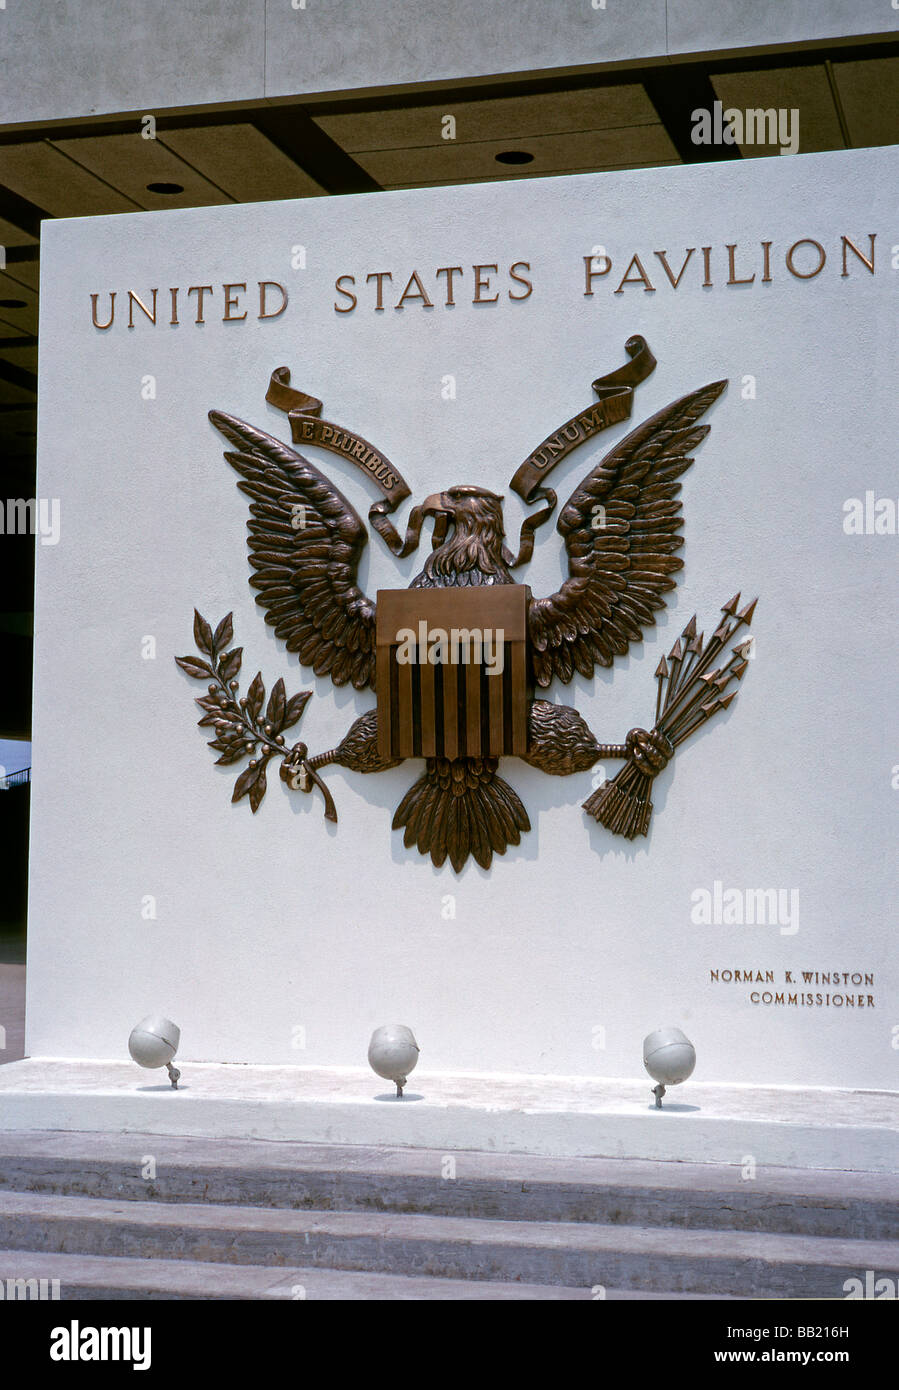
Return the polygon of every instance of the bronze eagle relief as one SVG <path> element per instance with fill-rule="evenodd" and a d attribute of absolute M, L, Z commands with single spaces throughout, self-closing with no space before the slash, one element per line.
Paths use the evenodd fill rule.
<path fill-rule="evenodd" d="M 211 682 L 200 704 L 221 764 L 250 758 L 231 799 L 248 796 L 255 812 L 265 792 L 267 763 L 280 759 L 280 777 L 294 791 L 322 790 L 327 818 L 338 819 L 320 770 L 332 762 L 363 775 L 387 770 L 409 757 L 425 758 L 425 770 L 396 807 L 392 826 L 439 867 L 448 860 L 458 874 L 470 856 L 485 869 L 530 827 L 526 808 L 497 768 L 500 757 L 517 757 L 552 776 L 586 772 L 603 759 L 625 759 L 625 767 L 589 797 L 583 808 L 608 829 L 631 838 L 649 829 L 651 785 L 683 740 L 735 697 L 724 690 L 746 672 L 750 643 L 731 641 L 751 620 L 755 602 L 739 610 L 739 594 L 722 608 L 723 617 L 707 643 L 692 618 L 658 668 L 653 728 L 633 728 L 621 744 L 600 744 L 576 710 L 538 695 L 552 685 L 612 664 L 653 625 L 682 565 L 681 479 L 710 426 L 698 423 L 725 389 L 726 381 L 713 382 L 682 397 L 627 434 L 585 477 L 559 512 L 557 524 L 568 559 L 568 576 L 556 593 L 536 599 L 512 572 L 531 557 L 534 531 L 555 510 L 556 496 L 544 484 L 550 469 L 581 442 L 629 415 L 634 387 L 656 364 L 643 338 L 626 344 L 632 362 L 592 383 L 599 401 L 551 434 L 516 473 L 511 485 L 527 501 L 544 500 L 546 509 L 524 522 L 517 558 L 506 548 L 502 497 L 477 484 L 453 485 L 413 508 L 404 542 L 387 516 L 410 493 L 397 469 L 363 438 L 321 419 L 321 401 L 290 388 L 286 368 L 273 372 L 268 399 L 288 410 L 294 442 L 303 439 L 351 459 L 376 482 L 385 498 L 372 507 L 369 520 L 396 556 L 412 553 L 426 520 L 433 524 L 432 550 L 408 588 L 367 596 L 357 585 L 358 564 L 369 535 L 357 512 L 325 474 L 293 447 L 232 416 L 213 410 L 208 417 L 230 445 L 225 454 L 249 500 L 248 547 L 256 599 L 277 636 L 318 676 L 375 693 L 376 706 L 358 717 L 337 747 L 311 757 L 304 742 L 287 747 L 285 732 L 299 721 L 312 692 L 288 698 L 279 679 L 267 701 L 260 673 L 242 698 L 238 695 L 241 649 L 233 649 L 230 614 L 214 630 L 196 613 L 194 633 L 201 655 L 175 658 L 188 675 Z"/>

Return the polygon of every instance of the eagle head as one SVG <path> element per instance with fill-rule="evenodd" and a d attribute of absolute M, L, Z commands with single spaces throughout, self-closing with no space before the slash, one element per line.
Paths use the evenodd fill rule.
<path fill-rule="evenodd" d="M 434 516 L 433 548 L 422 572 L 410 587 L 438 587 L 514 583 L 506 562 L 508 555 L 504 548 L 503 498 L 477 485 L 457 485 L 427 497 L 421 507 L 422 516 Z"/>

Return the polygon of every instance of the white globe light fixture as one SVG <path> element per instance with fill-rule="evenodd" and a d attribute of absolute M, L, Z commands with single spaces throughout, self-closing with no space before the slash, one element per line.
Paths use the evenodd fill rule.
<path fill-rule="evenodd" d="M 368 1062 L 377 1075 L 396 1084 L 397 1098 L 401 1100 L 408 1076 L 417 1063 L 420 1050 L 411 1029 L 403 1025 L 394 1024 L 380 1027 L 374 1031 L 368 1048 Z"/>
<path fill-rule="evenodd" d="M 692 1074 L 696 1061 L 695 1049 L 684 1033 L 676 1026 L 656 1030 L 646 1037 L 643 1044 L 643 1059 L 646 1070 L 657 1084 L 653 1089 L 657 1108 L 662 1108 L 662 1099 L 668 1086 L 680 1084 Z"/>
<path fill-rule="evenodd" d="M 170 1020 L 160 1015 L 150 1015 L 141 1020 L 131 1032 L 128 1042 L 129 1051 L 133 1060 L 141 1066 L 150 1069 L 166 1067 L 172 1087 L 176 1091 L 181 1072 L 171 1064 L 180 1043 L 180 1028 Z"/>

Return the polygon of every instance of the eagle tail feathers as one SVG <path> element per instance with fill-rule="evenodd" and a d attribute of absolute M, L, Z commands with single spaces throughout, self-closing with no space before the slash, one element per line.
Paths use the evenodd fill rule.
<path fill-rule="evenodd" d="M 428 758 L 425 773 L 407 792 L 396 811 L 393 820 L 393 829 L 405 828 L 404 842 L 407 847 L 415 845 L 422 854 L 429 854 L 435 866 L 441 867 L 448 856 L 457 874 L 471 856 L 484 869 L 490 868 L 493 854 L 503 854 L 508 846 L 519 844 L 521 833 L 530 830 L 530 823 L 524 806 L 510 785 L 496 774 L 497 759 L 493 758 Z"/>

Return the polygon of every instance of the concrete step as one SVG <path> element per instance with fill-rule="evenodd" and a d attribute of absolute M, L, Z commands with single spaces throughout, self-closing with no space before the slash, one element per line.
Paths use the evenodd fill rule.
<path fill-rule="evenodd" d="M 661 1111 L 654 1106 L 647 1079 L 421 1073 L 402 1102 L 366 1068 L 200 1063 L 178 1056 L 182 1075 L 176 1095 L 164 1079 L 141 1077 L 130 1060 L 32 1057 L 0 1068 L 0 1129 L 137 1134 L 149 1132 L 177 1137 L 252 1139 L 303 1144 L 404 1147 L 454 1153 L 464 1147 L 486 1153 L 526 1153 L 556 1158 L 596 1157 L 733 1166 L 752 1154 L 759 1166 L 891 1174 L 899 1172 L 896 1137 L 897 1092 L 798 1087 L 707 1084 L 690 1080 L 688 1100 L 667 1097 Z"/>
<path fill-rule="evenodd" d="M 396 1275 L 305 1267 L 293 1268 L 171 1260 L 0 1250 L 0 1281 L 7 1298 L 34 1298 L 34 1285 L 9 1289 L 8 1280 L 43 1281 L 46 1296 L 62 1301 L 109 1300 L 206 1300 L 407 1301 L 594 1301 L 598 1292 L 588 1288 Z M 708 1301 L 717 1295 L 608 1289 L 603 1292 L 606 1301 Z"/>
<path fill-rule="evenodd" d="M 758 1167 L 755 1176 L 744 1180 L 742 1167 L 590 1158 L 556 1159 L 530 1155 L 320 1145 L 251 1140 L 208 1140 L 155 1135 L 42 1132 L 0 1133 L 0 1190 L 96 1197 L 327 1211 L 412 1213 L 509 1221 L 580 1222 L 687 1230 L 764 1232 L 858 1240 L 899 1240 L 899 1183 L 891 1175 Z"/>
<path fill-rule="evenodd" d="M 844 1297 L 844 1281 L 872 1269 L 880 1276 L 899 1277 L 899 1243 L 731 1231 L 691 1231 L 567 1222 L 487 1220 L 446 1216 L 303 1211 L 205 1204 L 124 1201 L 8 1191 L 0 1194 L 0 1247 L 20 1250 L 277 1267 L 343 1269 L 417 1277 L 496 1281 L 593 1289 L 597 1287 L 762 1297 Z"/>
<path fill-rule="evenodd" d="M 45 1281 L 45 1293 L 62 1301 L 107 1300 L 162 1300 L 385 1301 L 553 1301 L 590 1300 L 593 1296 L 591 1289 L 495 1281 L 489 1282 L 303 1267 L 290 1268 L 247 1264 L 234 1265 L 195 1261 L 0 1250 L 0 1286 L 9 1291 L 9 1280 Z M 36 1297 L 32 1288 L 19 1286 L 5 1296 Z M 633 1298 L 629 1292 L 608 1291 L 607 1299 Z"/>

